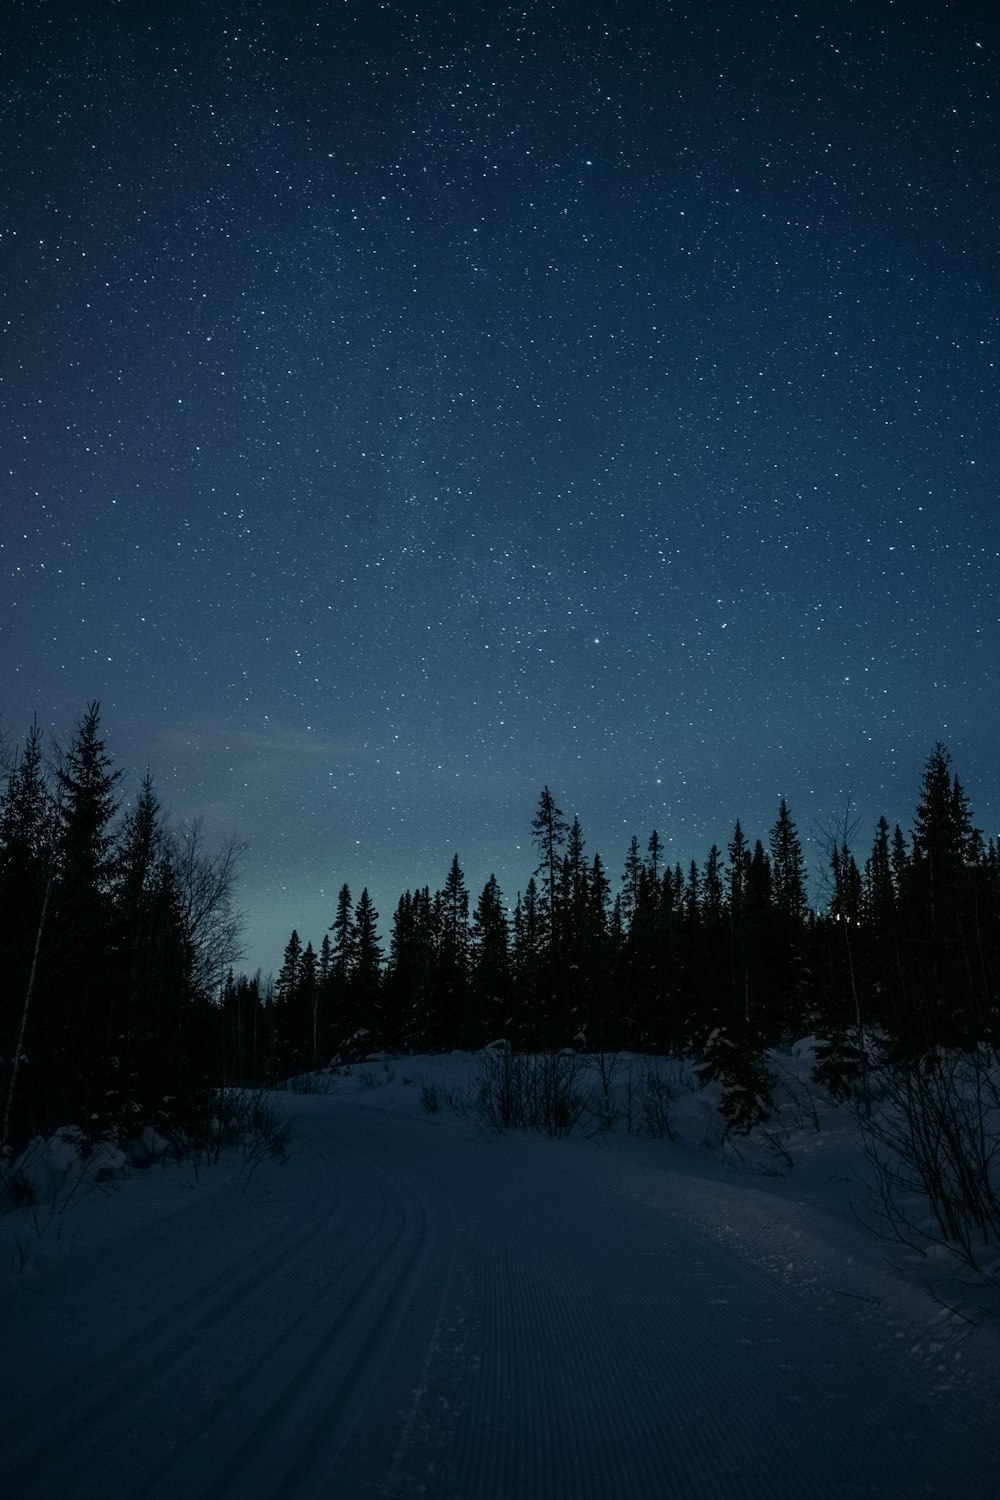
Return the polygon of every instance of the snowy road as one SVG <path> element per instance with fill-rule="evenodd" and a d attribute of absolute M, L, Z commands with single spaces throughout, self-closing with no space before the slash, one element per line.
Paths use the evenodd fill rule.
<path fill-rule="evenodd" d="M 4 1282 L 0 1491 L 19 1500 L 167 1500 L 329 1496 L 341 1500 L 710 1500 L 821 1500 L 826 1497 L 934 1495 L 972 1500 L 1000 1495 L 992 1391 L 938 1376 L 848 1294 L 837 1298 L 808 1281 L 778 1277 L 698 1227 L 686 1178 L 671 1179 L 666 1146 L 652 1167 L 590 1142 L 480 1134 L 469 1124 L 325 1098 L 292 1099 L 298 1149 L 289 1164 L 217 1186 L 191 1185 L 189 1203 L 90 1250 L 40 1261 L 30 1274 Z"/>

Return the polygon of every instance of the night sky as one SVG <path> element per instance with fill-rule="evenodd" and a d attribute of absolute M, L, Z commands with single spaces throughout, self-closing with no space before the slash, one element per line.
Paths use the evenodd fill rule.
<path fill-rule="evenodd" d="M 909 830 L 926 756 L 943 739 L 987 834 L 1000 826 L 1000 502 L 998 498 L 999 20 L 994 6 L 931 3 L 421 5 L 398 3 L 75 5 L 9 0 L 3 11 L 0 134 L 0 708 L 10 750 L 37 717 L 51 749 L 94 698 L 130 797 L 147 765 L 173 818 L 203 814 L 212 841 L 234 831 L 251 843 L 240 896 L 248 917 L 246 966 L 276 970 L 292 925 L 318 947 L 342 882 L 373 894 L 384 941 L 401 890 L 442 884 L 457 851 L 474 900 L 492 870 L 511 904 L 536 865 L 529 825 L 544 783 L 617 879 L 630 837 L 656 830 L 684 866 L 743 829 L 765 839 L 784 795 L 818 874 L 814 828 L 855 808 L 862 861 L 881 813 Z"/>

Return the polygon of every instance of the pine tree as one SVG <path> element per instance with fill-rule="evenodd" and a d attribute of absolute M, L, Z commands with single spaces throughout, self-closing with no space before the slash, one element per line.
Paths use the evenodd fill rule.
<path fill-rule="evenodd" d="M 544 1019 L 540 1012 L 539 995 L 545 950 L 543 918 L 536 880 L 533 874 L 529 879 L 523 898 L 519 892 L 513 917 L 513 953 L 515 988 L 514 1035 L 507 1039 L 516 1044 L 535 1044 L 543 1039 Z"/>
<path fill-rule="evenodd" d="M 142 1077 L 147 1091 L 178 1092 L 178 1071 L 184 1047 L 185 1008 L 191 997 L 192 984 L 190 952 L 181 916 L 169 841 L 151 776 L 147 772 L 134 806 L 125 814 L 113 866 L 112 881 L 118 939 L 118 980 L 122 994 L 117 1053 L 124 1074 Z"/>
<path fill-rule="evenodd" d="M 867 1078 L 868 1056 L 866 1016 L 867 990 L 864 980 L 864 937 L 863 933 L 864 887 L 857 864 L 846 843 L 834 843 L 831 853 L 833 895 L 824 926 L 828 961 L 821 1001 L 815 1025 L 816 1045 L 815 1077 L 836 1098 L 846 1099 L 859 1092 L 864 1100 L 868 1099 Z"/>
<path fill-rule="evenodd" d="M 352 1038 L 348 1038 L 348 1047 L 355 1053 L 369 1045 L 372 1037 L 378 1037 L 382 1029 L 381 1000 L 382 976 L 382 952 L 377 931 L 378 916 L 366 887 L 362 891 L 355 908 L 354 919 L 356 934 L 356 956 L 351 985 L 351 996 L 357 1028 Z"/>
<path fill-rule="evenodd" d="M 297 930 L 293 929 L 284 951 L 282 964 L 277 977 L 275 987 L 276 998 L 286 1006 L 292 1004 L 299 991 L 302 968 L 302 946 Z"/>
<path fill-rule="evenodd" d="M 51 1028 L 47 1037 L 61 1082 L 64 1105 L 75 1116 L 102 1123 L 109 1091 L 119 1086 L 114 1048 L 117 1032 L 115 986 L 107 981 L 114 968 L 114 912 L 111 893 L 114 865 L 113 821 L 118 810 L 115 790 L 122 772 L 114 768 L 100 732 L 99 704 L 90 704 L 57 768 L 56 861 L 57 870 L 49 928 L 53 989 L 47 1021 Z"/>
<path fill-rule="evenodd" d="M 500 889 L 495 876 L 491 875 L 480 896 L 473 916 L 471 936 L 473 998 L 470 1018 L 471 1044 L 477 1046 L 506 1035 L 510 1029 L 512 974 L 509 927 Z"/>
<path fill-rule="evenodd" d="M 537 810 L 531 826 L 533 840 L 541 858 L 534 874 L 543 876 L 540 910 L 546 925 L 546 934 L 550 956 L 555 956 L 559 934 L 559 877 L 561 865 L 560 853 L 566 841 L 568 826 L 562 812 L 556 805 L 549 788 L 545 786 L 540 796 Z"/>
<path fill-rule="evenodd" d="M 435 976 L 435 1016 L 433 1025 L 440 1047 L 453 1048 L 464 1044 L 470 967 L 469 898 L 463 873 L 456 853 L 453 858 L 444 887 L 437 902 L 439 938 Z"/>
<path fill-rule="evenodd" d="M 59 851 L 64 887 L 69 890 L 97 895 L 106 892 L 112 869 L 113 835 L 111 825 L 118 809 L 115 788 L 122 774 L 119 769 L 112 769 L 112 762 L 100 733 L 100 706 L 95 702 L 89 706 L 57 771 L 58 795 Z"/>
<path fill-rule="evenodd" d="M 455 854 L 442 893 L 442 942 L 450 964 L 464 974 L 468 960 L 469 932 L 469 898 L 464 876 L 457 854 Z"/>
<path fill-rule="evenodd" d="M 951 776 L 949 753 L 939 741 L 926 763 L 914 825 L 909 864 L 901 879 L 901 910 L 907 929 L 907 988 L 914 1007 L 904 1044 L 910 1051 L 944 1045 L 969 1045 L 989 1032 L 995 1003 L 991 981 L 988 937 L 993 907 L 982 836 L 973 826 L 970 805 L 957 776 Z"/>
<path fill-rule="evenodd" d="M 297 1019 L 301 1058 L 313 1070 L 317 1069 L 319 1057 L 319 1018 L 320 992 L 317 956 L 311 942 L 307 942 L 302 958 L 299 980 L 297 1003 Z"/>
<path fill-rule="evenodd" d="M 357 933 L 353 912 L 352 896 L 349 887 L 345 882 L 339 890 L 334 921 L 329 930 L 334 936 L 331 972 L 334 980 L 342 984 L 352 977 L 356 961 Z"/>
<path fill-rule="evenodd" d="M 630 928 L 639 904 L 642 882 L 643 862 L 640 852 L 638 838 L 633 835 L 625 859 L 624 870 L 622 876 L 622 920 L 626 929 Z"/>
<path fill-rule="evenodd" d="M 17 1121 L 28 1117 L 29 1107 L 14 1114 L 30 1021 L 37 1021 L 39 991 L 45 994 L 44 959 L 54 877 L 54 811 L 42 764 L 41 733 L 35 723 L 29 733 L 23 755 L 14 761 L 0 804 L 0 910 L 4 918 L 0 931 L 0 1058 L 8 1065 L 0 1074 L 3 1091 L 3 1114 L 0 1147 L 8 1146 L 13 1133 L 22 1134 Z"/>
<path fill-rule="evenodd" d="M 654 884 L 659 882 L 659 869 L 663 854 L 663 844 L 655 828 L 650 835 L 647 847 L 647 865 Z"/>
<path fill-rule="evenodd" d="M 806 912 L 805 879 L 805 868 L 799 837 L 785 801 L 781 799 L 778 817 L 771 831 L 770 838 L 772 888 L 772 902 L 784 925 L 790 940 L 794 940 L 804 920 Z"/>

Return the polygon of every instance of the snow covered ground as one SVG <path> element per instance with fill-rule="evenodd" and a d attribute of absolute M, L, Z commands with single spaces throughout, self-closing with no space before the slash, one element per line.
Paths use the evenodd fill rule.
<path fill-rule="evenodd" d="M 856 1221 L 862 1164 L 847 1115 L 821 1104 L 818 1133 L 804 1092 L 786 1111 L 781 1146 L 760 1141 L 741 1156 L 721 1148 L 711 1090 L 684 1092 L 675 1107 L 676 1142 L 578 1127 L 569 1138 L 486 1130 L 476 1116 L 423 1108 L 436 1087 L 464 1093 L 476 1059 L 458 1054 L 371 1064 L 335 1078 L 329 1094 L 279 1094 L 295 1130 L 290 1160 L 245 1171 L 235 1153 L 213 1168 L 159 1167 L 0 1219 L 0 1493 L 24 1500 L 185 1500 L 189 1497 L 333 1497 L 337 1500 L 717 1500 L 821 1500 L 825 1497 L 932 1495 L 975 1500 L 1000 1496 L 1000 1322 L 945 1258 L 923 1258 L 873 1236 Z"/>

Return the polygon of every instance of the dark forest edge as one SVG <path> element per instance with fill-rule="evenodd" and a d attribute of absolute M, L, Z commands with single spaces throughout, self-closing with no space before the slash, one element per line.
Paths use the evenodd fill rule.
<path fill-rule="evenodd" d="M 457 853 L 439 890 L 406 891 L 396 905 L 386 954 L 367 889 L 355 901 L 345 883 L 318 948 L 291 933 L 275 983 L 236 972 L 242 921 L 235 899 L 242 847 L 232 839 L 211 851 L 199 823 L 169 828 L 148 774 L 126 810 L 93 703 L 64 751 L 47 765 L 36 728 L 10 764 L 0 805 L 0 1103 L 5 1160 L 24 1141 L 71 1121 L 95 1141 L 135 1142 L 150 1127 L 166 1139 L 199 1138 L 220 1088 L 258 1088 L 381 1050 L 402 1054 L 479 1048 L 500 1038 L 516 1053 L 632 1052 L 693 1060 L 700 1081 L 717 1081 L 728 1130 L 747 1133 L 768 1122 L 776 1081 L 767 1055 L 808 1034 L 816 1038 L 815 1080 L 835 1099 L 854 1103 L 890 1207 L 913 1180 L 929 1198 L 947 1239 L 995 1241 L 1000 1233 L 997 1193 L 1000 918 L 1000 850 L 974 827 L 968 799 L 940 743 L 926 762 L 910 837 L 880 819 L 869 854 L 859 864 L 849 817 L 826 835 L 830 895 L 823 911 L 810 910 L 800 835 L 784 800 L 766 841 L 750 842 L 738 821 L 725 852 L 713 845 L 703 865 L 668 866 L 659 834 L 632 840 L 617 883 L 543 788 L 531 827 L 538 863 L 510 913 L 492 876 L 473 907 Z M 948 1205 L 958 1194 L 972 1222 L 957 1224 Z M 929 1131 L 937 1143 L 927 1159 L 920 1140 Z"/>

